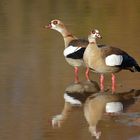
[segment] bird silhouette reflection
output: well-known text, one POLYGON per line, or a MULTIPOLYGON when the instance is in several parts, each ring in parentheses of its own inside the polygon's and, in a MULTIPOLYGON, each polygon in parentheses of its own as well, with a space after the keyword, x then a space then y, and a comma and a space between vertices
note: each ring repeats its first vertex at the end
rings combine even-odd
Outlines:
POLYGON ((52 118, 52 126, 55 127, 61 127, 70 114, 72 114, 73 110, 77 107, 83 107, 83 110, 85 118, 88 123, 89 127, 89 131, 91 134, 91 136, 96 137, 94 138, 99 139, 101 135, 101 131, 98 131, 97 128, 98 122, 103 118, 105 114, 110 116, 113 115, 119 115, 123 112, 125 112, 128 107, 136 102, 136 96, 137 98, 140 94, 140 90, 135 90, 133 89, 129 91, 125 92, 121 92, 116 94, 112 94, 112 92, 107 91, 103 93, 98 92, 100 91, 100 89, 98 83, 94 81, 87 81, 76 84, 74 83, 68 85, 65 90, 64 95, 64 101, 65 99, 64 107, 62 110, 62 112, 60 114, 56 115, 52 118))

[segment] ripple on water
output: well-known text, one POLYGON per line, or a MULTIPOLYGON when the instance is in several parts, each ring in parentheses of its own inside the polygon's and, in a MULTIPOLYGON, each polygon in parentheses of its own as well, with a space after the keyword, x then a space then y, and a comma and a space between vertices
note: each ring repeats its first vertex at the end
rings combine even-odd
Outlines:
POLYGON ((138 112, 134 112, 136 113, 123 113, 121 117, 117 120, 115 121, 129 126, 140 126, 140 113, 138 112))

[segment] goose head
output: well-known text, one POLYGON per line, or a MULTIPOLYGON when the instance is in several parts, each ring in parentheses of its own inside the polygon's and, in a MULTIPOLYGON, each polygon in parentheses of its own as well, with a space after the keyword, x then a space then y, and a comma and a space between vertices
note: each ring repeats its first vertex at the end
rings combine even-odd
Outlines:
POLYGON ((102 38, 99 32, 99 30, 95 29, 94 30, 93 29, 88 37, 89 42, 93 42, 98 38, 102 38))
POLYGON ((63 23, 61 23, 63 22, 57 19, 53 20, 49 23, 49 24, 45 26, 45 28, 50 29, 57 30, 55 31, 62 32, 63 31, 65 27, 63 23))

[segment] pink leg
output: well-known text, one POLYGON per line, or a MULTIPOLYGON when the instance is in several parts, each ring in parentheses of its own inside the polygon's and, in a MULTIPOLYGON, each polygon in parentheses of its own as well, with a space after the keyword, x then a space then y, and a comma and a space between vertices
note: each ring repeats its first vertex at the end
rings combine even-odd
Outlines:
POLYGON ((89 81, 90 81, 89 74, 89 68, 87 66, 85 76, 86 76, 86 80, 89 81))
POLYGON ((79 70, 77 66, 74 67, 75 75, 75 83, 79 83, 78 72, 79 70))
POLYGON ((102 73, 100 76, 100 88, 101 92, 104 92, 104 75, 102 73))
POLYGON ((115 76, 112 72, 112 93, 114 93, 116 89, 116 81, 115 83, 116 79, 115 76))

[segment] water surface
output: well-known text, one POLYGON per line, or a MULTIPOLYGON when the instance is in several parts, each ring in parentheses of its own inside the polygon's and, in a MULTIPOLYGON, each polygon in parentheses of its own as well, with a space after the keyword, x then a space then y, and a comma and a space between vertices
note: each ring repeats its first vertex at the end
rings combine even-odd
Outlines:
MULTIPOLYGON (((53 19, 61 19, 66 25, 68 29, 78 37, 86 38, 90 31, 94 28, 99 29, 104 39, 97 41, 100 43, 112 45, 122 48, 132 55, 138 62, 140 65, 140 51, 139 46, 140 34, 140 1, 136 0, 130 0, 124 1, 120 0, 114 1, 110 1, 106 0, 102 1, 92 0, 73 0, 69 1, 63 0, 59 1, 49 0, 42 0, 38 1, 34 0, 1 0, 0 3, 0 125, 0 139, 5 140, 78 140, 92 139, 88 131, 88 126, 83 115, 82 109, 77 110, 69 119, 61 129, 52 129, 50 122, 52 116, 59 113, 63 107, 63 94, 66 87, 69 83, 73 82, 73 68, 66 63, 63 56, 63 49, 64 47, 63 40, 60 34, 55 31, 45 30, 42 27, 47 24, 53 19)), ((110 120, 104 120, 100 122, 99 127, 102 131, 102 135, 101 139, 105 140, 116 140, 121 139, 136 140, 140 139, 140 126, 134 125, 129 125, 129 123, 122 123, 110 120)), ((140 89, 140 74, 125 71, 117 74, 117 86, 119 91, 125 91, 131 89, 140 89)), ((139 112, 140 103, 136 102, 129 110, 131 112, 139 112)), ((80 74, 80 79, 85 81, 84 73, 85 69, 81 67, 80 74)), ((106 86, 110 86, 110 75, 106 75, 106 86)), ((98 75, 92 74, 92 79, 98 80, 98 75)))

